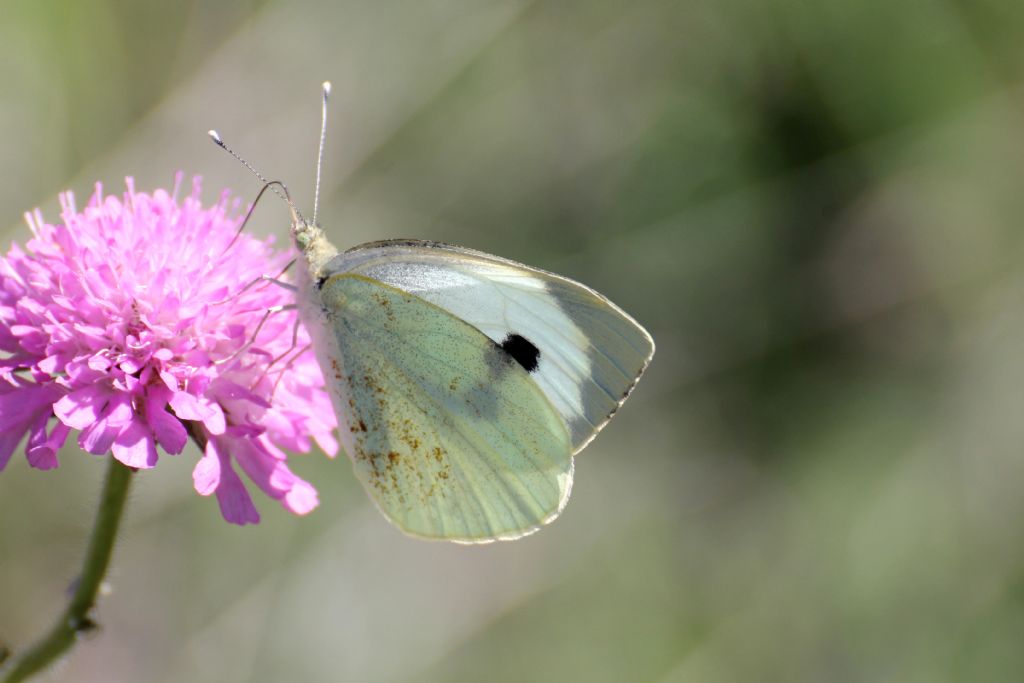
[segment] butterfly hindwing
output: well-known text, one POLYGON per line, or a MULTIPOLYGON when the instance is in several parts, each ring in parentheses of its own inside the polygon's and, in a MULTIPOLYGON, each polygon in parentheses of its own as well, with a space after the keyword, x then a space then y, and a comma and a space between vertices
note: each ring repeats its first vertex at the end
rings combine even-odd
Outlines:
POLYGON ((628 315, 594 290, 563 277, 481 252, 445 244, 407 240, 394 240, 361 245, 337 256, 324 268, 327 273, 355 272, 417 296, 464 320, 508 351, 538 385, 567 424, 574 453, 583 448, 605 424, 627 396, 652 357, 654 346, 650 335, 628 315))
POLYGON ((405 532, 424 537, 473 542, 520 537, 555 518, 567 501, 572 479, 572 445, 563 419, 525 368, 507 350, 469 324, 420 297, 358 274, 344 273, 327 277, 319 287, 327 333, 331 338, 328 366, 344 392, 336 395, 345 443, 360 480, 385 515, 405 532))

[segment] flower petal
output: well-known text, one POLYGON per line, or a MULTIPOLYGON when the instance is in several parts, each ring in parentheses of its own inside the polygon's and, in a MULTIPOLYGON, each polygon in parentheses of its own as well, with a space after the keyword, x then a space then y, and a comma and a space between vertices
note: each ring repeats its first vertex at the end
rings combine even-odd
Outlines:
POLYGON ((119 433, 111 447, 111 451, 114 457, 127 466, 139 469, 147 469, 155 466, 158 458, 154 439, 151 432, 141 419, 135 419, 119 433))
MULTIPOLYGON (((228 458, 224 453, 223 448, 217 448, 216 452, 220 462, 220 480, 216 490, 216 496, 224 519, 231 523, 241 525, 259 523, 260 517, 246 488, 231 466, 228 458)), ((212 438, 208 443, 208 447, 215 442, 212 438)))
POLYGON ((310 512, 319 505, 318 494, 317 490, 312 485, 305 481, 300 479, 296 479, 295 485, 291 488, 282 501, 282 505, 291 512, 298 515, 304 515, 310 512))
POLYGON ((80 447, 87 452, 97 455, 105 455, 111 448, 116 438, 132 420, 133 416, 130 400, 126 395, 117 393, 110 393, 108 404, 98 419, 81 430, 78 441, 80 447))
POLYGON ((44 384, 38 384, 17 379, 14 386, 3 385, 3 389, 0 393, 0 433, 20 429, 23 433, 41 410, 48 414, 52 411, 51 404, 61 395, 62 390, 52 383, 44 384))
POLYGON ((330 458, 334 458, 339 450, 339 443, 330 431, 318 432, 314 434, 314 438, 317 444, 325 454, 330 458))
POLYGON ((75 429, 82 430, 98 421, 107 405, 111 393, 95 385, 88 385, 82 388, 67 394, 54 404, 53 409, 56 416, 66 425, 75 429))
POLYGON ((0 432, 0 472, 4 469, 9 461, 12 454, 23 436, 23 432, 4 431, 6 432, 0 432))
POLYGON ((318 496, 314 487, 297 476, 289 469, 283 460, 276 457, 271 453, 258 441, 250 439, 235 439, 231 444, 231 453, 250 479, 270 497, 281 501, 285 508, 297 514, 306 514, 318 505, 318 496))
POLYGON ((56 455, 59 449, 63 444, 71 428, 58 420, 51 433, 47 436, 47 427, 50 419, 49 415, 41 414, 33 426, 26 449, 26 455, 30 465, 36 469, 45 470, 53 469, 60 466, 56 455))
POLYGON ((157 441, 169 454, 176 455, 182 452, 187 442, 187 431, 178 418, 165 411, 166 400, 162 400, 160 396, 151 396, 146 403, 146 420, 157 441))
POLYGON ((175 413, 180 419, 187 420, 201 421, 211 434, 216 435, 223 434, 226 428, 226 422, 223 411, 217 404, 205 399, 201 399, 187 392, 179 391, 172 395, 170 403, 175 413))
POLYGON ((104 455, 109 452, 114 441, 124 427, 111 425, 104 421, 99 421, 83 429, 79 434, 78 443, 83 450, 94 455, 104 455))
POLYGON ((209 441, 204 455, 196 464, 193 470, 193 476, 194 488, 200 495, 207 496, 214 493, 220 482, 221 470, 220 460, 217 455, 214 447, 209 441))

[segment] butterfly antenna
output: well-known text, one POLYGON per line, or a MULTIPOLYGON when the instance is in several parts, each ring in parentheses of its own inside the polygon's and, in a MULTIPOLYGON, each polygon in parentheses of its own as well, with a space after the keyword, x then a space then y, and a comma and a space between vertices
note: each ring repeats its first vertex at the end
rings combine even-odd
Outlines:
POLYGON ((295 206, 285 185, 279 181, 270 181, 249 163, 232 149, 228 147, 216 130, 210 129, 208 133, 210 137, 216 145, 228 153, 238 161, 265 185, 261 193, 268 188, 281 199, 286 202, 291 210, 295 212, 300 219, 304 220, 301 214, 295 206), (280 186, 280 190, 275 186, 280 186))
POLYGON ((322 83, 322 122, 318 153, 314 199, 313 216, 313 225, 317 224, 318 209, 321 179, 321 173, 323 162, 326 135, 326 131, 328 100, 331 89, 331 84, 328 80, 322 83))

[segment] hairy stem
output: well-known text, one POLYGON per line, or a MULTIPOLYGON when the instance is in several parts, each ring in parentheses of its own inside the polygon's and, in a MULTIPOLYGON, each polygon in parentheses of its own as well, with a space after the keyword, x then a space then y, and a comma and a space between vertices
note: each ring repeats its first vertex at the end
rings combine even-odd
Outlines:
POLYGON ((27 650, 15 655, 5 667, 0 670, 0 683, 14 683, 25 680, 54 663, 74 645, 79 635, 97 627, 89 616, 109 565, 126 501, 133 471, 110 456, 101 499, 80 574, 69 604, 49 632, 27 650))

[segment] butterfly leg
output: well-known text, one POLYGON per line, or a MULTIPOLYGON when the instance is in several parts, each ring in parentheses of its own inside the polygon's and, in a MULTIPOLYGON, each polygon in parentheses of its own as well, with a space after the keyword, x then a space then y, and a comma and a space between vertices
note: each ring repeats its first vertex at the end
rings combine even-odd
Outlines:
MULTIPOLYGON (((272 399, 276 391, 276 389, 291 367, 302 355, 312 348, 312 344, 307 344, 296 352, 281 369, 275 382, 271 394, 272 399)), ((279 359, 285 355, 287 354, 282 354, 279 359)), ((295 329, 299 329, 297 325, 295 329)))
POLYGON ((288 291, 294 292, 298 291, 298 287, 295 285, 279 279, 285 272, 295 264, 296 260, 292 259, 278 275, 274 277, 263 275, 254 282, 264 282, 271 283, 288 291))
POLYGON ((297 315, 293 329, 291 343, 288 349, 274 358, 272 360, 267 368, 268 372, 272 367, 296 348, 298 344, 298 337, 301 321, 297 315))
MULTIPOLYGON (((298 316, 293 327, 291 343, 288 349, 271 360, 265 369, 263 375, 266 375, 278 363, 294 351, 298 346, 298 339, 301 322, 298 316)), ((271 396, 275 394, 278 386, 290 367, 307 351, 311 348, 312 344, 307 344, 297 351, 280 370, 277 378, 274 383, 271 396)))
POLYGON ((269 317, 276 313, 293 310, 298 307, 294 304, 288 304, 267 308, 248 341, 228 357, 215 361, 214 365, 222 365, 232 361, 250 348, 255 342, 259 334, 269 317))
MULTIPOLYGON (((272 314, 297 309, 295 303, 270 307, 266 310, 248 341, 231 355, 214 363, 220 365, 232 361, 251 347, 268 319, 272 314)), ((297 262, 293 258, 276 277, 263 275, 249 283, 233 295, 224 300, 216 302, 212 305, 223 303, 239 296, 248 289, 260 283, 270 283, 289 291, 293 292, 297 291, 297 287, 292 284, 278 279, 297 262)), ((273 359, 268 369, 293 350, 297 345, 298 332, 300 323, 297 317, 293 332, 291 345, 285 352, 273 359)))
POLYGON ((223 299, 210 303, 211 306, 224 304, 236 298, 251 288, 262 283, 271 283, 284 289, 293 292, 297 291, 297 286, 279 279, 296 263, 296 259, 292 259, 276 276, 263 275, 251 281, 235 293, 223 299))

